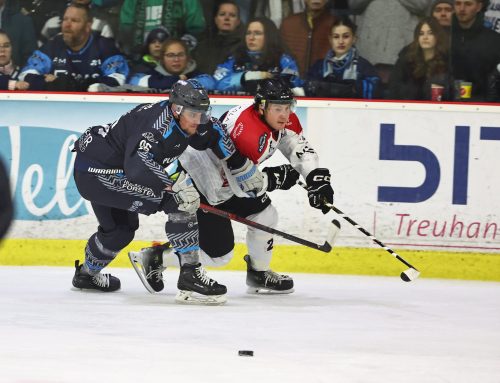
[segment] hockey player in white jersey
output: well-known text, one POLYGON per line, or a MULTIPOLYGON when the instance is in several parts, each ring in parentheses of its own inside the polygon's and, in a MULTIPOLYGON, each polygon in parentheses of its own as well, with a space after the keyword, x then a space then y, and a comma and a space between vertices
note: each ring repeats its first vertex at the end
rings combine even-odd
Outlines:
MULTIPOLYGON (((306 180, 310 205, 326 213, 328 209, 323 202, 333 203, 333 191, 330 181, 329 169, 319 167, 319 158, 302 133, 302 126, 294 111, 296 102, 288 85, 278 78, 261 81, 252 106, 236 106, 221 116, 222 125, 228 132, 238 151, 257 164, 261 164, 279 149, 291 164, 272 167, 264 167, 263 171, 267 192, 278 189, 287 190, 295 185, 300 175, 306 180)), ((273 228, 277 226, 278 215, 267 193, 256 198, 249 198, 239 190, 226 166, 209 150, 201 152, 188 148, 179 159, 192 178, 203 202, 223 210, 273 228)), ((273 235, 249 226, 246 237, 248 253, 244 258, 247 264, 247 274, 246 281, 249 293, 292 293, 294 286, 292 277, 274 272, 270 268, 273 246, 273 235)), ((234 249, 234 234, 229 220, 198 209, 197 213, 200 239, 200 261, 203 265, 215 267, 226 265, 232 258, 234 249)), ((177 264, 176 256, 167 243, 128 254, 146 289, 152 293, 163 290, 162 272, 168 266, 177 264)))

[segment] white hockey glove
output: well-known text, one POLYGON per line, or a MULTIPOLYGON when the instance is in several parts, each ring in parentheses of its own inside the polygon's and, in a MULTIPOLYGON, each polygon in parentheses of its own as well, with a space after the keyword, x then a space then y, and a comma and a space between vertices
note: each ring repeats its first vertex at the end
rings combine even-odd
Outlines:
POLYGON ((263 174, 260 171, 248 158, 244 165, 240 168, 231 170, 231 174, 235 177, 235 179, 242 191, 251 197, 256 197, 261 195, 266 192, 266 186, 263 174))
POLYGON ((200 196, 198 192, 194 186, 192 181, 186 172, 181 172, 178 177, 176 181, 172 186, 172 191, 174 194, 173 196, 175 201, 178 205, 178 209, 181 211, 187 212, 191 214, 195 213, 199 207, 200 203, 200 196))
POLYGON ((264 167, 263 172, 267 178, 267 191, 269 192, 278 189, 284 190, 288 190, 296 184, 298 179, 299 179, 300 175, 290 164, 284 164, 284 165, 273 167, 264 167))

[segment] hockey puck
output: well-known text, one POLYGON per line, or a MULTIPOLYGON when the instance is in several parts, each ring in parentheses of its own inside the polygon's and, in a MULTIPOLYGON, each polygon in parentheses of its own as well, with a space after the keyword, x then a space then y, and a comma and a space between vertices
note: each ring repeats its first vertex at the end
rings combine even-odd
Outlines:
POLYGON ((238 353, 239 356, 247 356, 252 357, 254 356, 254 352, 250 350, 239 350, 238 353))

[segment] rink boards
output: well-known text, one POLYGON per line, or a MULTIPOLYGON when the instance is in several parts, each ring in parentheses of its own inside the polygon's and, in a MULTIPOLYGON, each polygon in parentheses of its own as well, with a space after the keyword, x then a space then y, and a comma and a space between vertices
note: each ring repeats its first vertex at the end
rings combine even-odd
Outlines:
MULTIPOLYGON (((297 112, 309 141, 319 154, 321 165, 332 171, 337 206, 385 243, 396 249, 413 264, 423 269, 423 276, 500 280, 500 197, 500 178, 497 173, 500 160, 500 105, 309 100, 301 99, 297 112)), ((79 196, 72 178, 73 155, 68 149, 86 127, 113 121, 137 104, 163 99, 156 96, 0 93, 0 153, 7 163, 16 204, 16 220, 0 252, 0 264, 70 264, 75 257, 81 256, 85 240, 95 229, 95 221, 86 202, 79 196)), ((337 248, 329 255, 278 240, 273 265, 283 270, 334 273, 390 275, 402 266, 346 222, 343 225, 337 248)), ((287 192, 273 191, 271 197, 280 214, 279 229, 318 243, 323 242, 332 213, 326 216, 309 207, 304 190, 297 187, 287 192)), ((162 215, 143 218, 133 248, 164 238, 162 215)), ((244 97, 229 98, 213 97, 214 115, 219 116, 231 106, 250 103, 251 99, 244 97)), ((228 267, 238 269, 243 267, 240 255, 244 254, 244 246, 239 245, 235 259, 228 267)), ((244 243, 244 226, 234 224, 237 242, 244 243)), ((269 161, 274 164, 282 163, 285 159, 278 154, 269 161)), ((127 265, 126 259, 117 261, 127 265)))

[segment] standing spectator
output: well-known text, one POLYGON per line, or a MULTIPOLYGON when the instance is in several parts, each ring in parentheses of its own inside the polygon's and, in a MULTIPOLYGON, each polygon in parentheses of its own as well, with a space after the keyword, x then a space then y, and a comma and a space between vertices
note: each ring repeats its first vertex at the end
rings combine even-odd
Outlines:
POLYGON ((13 202, 11 196, 10 184, 7 171, 6 170, 3 163, 2 158, 0 158, 0 241, 5 236, 13 218, 14 210, 13 206, 13 202))
POLYGON ((183 37, 192 42, 192 49, 196 44, 196 38, 202 33, 205 28, 205 21, 202 7, 199 0, 125 0, 122 6, 120 14, 120 36, 119 40, 122 50, 128 55, 133 57, 137 55, 144 40, 149 32, 156 27, 163 26, 171 37, 183 37))
POLYGON ((453 11, 454 13, 453 4, 454 0, 435 0, 431 6, 430 12, 430 16, 434 17, 445 30, 448 31, 451 29, 452 19, 453 11))
POLYGON ((349 4, 351 11, 356 14, 355 21, 359 27, 358 32, 359 41, 358 48, 367 60, 374 64, 386 64, 393 65, 396 61, 398 57, 398 52, 412 41, 414 29, 418 22, 420 17, 424 16, 430 7, 431 0, 349 0, 349 4))
POLYGON ((296 58, 301 75, 304 75, 312 64, 318 60, 324 58, 330 47, 328 36, 331 26, 336 19, 330 12, 327 6, 328 0, 305 0, 306 8, 304 12, 292 15, 284 19, 280 28, 280 33, 285 44, 290 48, 292 55, 296 58))
POLYGON ((27 82, 17 80, 21 69, 12 61, 12 45, 9 37, 4 31, 0 29, 0 90, 25 90, 29 88, 29 84, 27 82))
POLYGON ((40 40, 40 33, 47 20, 55 16, 62 14, 67 5, 68 1, 66 0, 21 0, 19 1, 21 8, 21 13, 30 17, 33 23, 37 40, 40 40))
POLYGON ((279 28, 282 22, 282 20, 290 15, 305 11, 304 10, 304 5, 302 1, 274 0, 251 0, 251 13, 253 17, 258 16, 264 16, 270 18, 276 25, 279 28))
POLYGON ((484 26, 498 33, 500 33, 500 0, 490 0, 486 10, 484 18, 484 26))
POLYGON ((162 46, 160 54, 161 58, 160 63, 153 68, 150 66, 139 67, 138 72, 133 75, 129 81, 129 84, 151 88, 155 89, 168 90, 179 80, 186 80, 189 78, 196 78, 203 86, 207 90, 213 89, 214 86, 212 77, 208 75, 203 75, 197 70, 196 61, 191 58, 186 43, 180 39, 173 38, 165 41, 162 46))
POLYGON ((389 98, 401 100, 432 100, 431 93, 432 86, 438 86, 442 92, 441 100, 449 100, 451 97, 451 83, 448 68, 448 48, 449 44, 447 35, 437 20, 433 17, 428 17, 423 19, 417 25, 414 32, 414 40, 402 54, 397 61, 391 76, 389 87, 389 98))
POLYGON ((9 36, 13 47, 12 56, 13 60, 20 65, 23 65, 36 48, 36 36, 32 20, 28 17, 20 13, 20 7, 17 0, 0 0, 0 26, 9 36))
POLYGON ((356 26, 348 17, 337 19, 331 29, 329 36, 331 44, 331 48, 324 59, 317 61, 309 70, 307 77, 306 94, 309 96, 371 99, 378 96, 378 87, 380 80, 374 67, 367 60, 360 56, 357 49, 354 45, 356 41, 356 26))
MULTIPOLYGON (((64 9, 59 15, 56 15, 48 19, 42 28, 40 32, 40 41, 44 43, 59 33, 61 33, 61 27, 62 17, 64 13, 64 9)), ((114 38, 113 32, 109 24, 104 20, 98 18, 94 16, 92 20, 91 30, 96 34, 105 37, 110 38, 114 38)), ((72 0, 71 2, 85 6, 87 6, 93 10, 91 0, 72 0)))
POLYGON ((497 66, 500 62, 500 35, 489 29, 484 26, 484 19, 481 11, 483 6, 482 0, 455 0, 454 5, 455 13, 452 24, 451 60, 452 72, 454 78, 458 81, 466 81, 472 83, 472 100, 487 101, 489 98, 488 94, 491 89, 492 84, 489 82, 496 82, 498 74, 497 66))
POLYGON ((197 62, 199 71, 203 73, 213 74, 217 66, 225 61, 228 57, 232 55, 238 46, 243 41, 244 27, 241 22, 239 8, 235 2, 231 0, 224 0, 219 3, 214 13, 214 20, 215 26, 205 39, 201 40, 193 51, 193 57, 197 62))
POLYGON ((52 90, 81 91, 92 90, 99 82, 111 86, 118 86, 124 84, 129 71, 127 63, 115 46, 114 40, 91 34, 92 19, 88 7, 77 4, 71 4, 65 12, 62 24, 62 34, 56 36, 39 49, 35 51, 22 71, 20 79, 30 83, 30 89, 39 90, 52 90))
POLYGON ((245 40, 237 49, 234 55, 217 67, 214 77, 217 82, 216 89, 220 91, 243 91, 253 94, 260 80, 276 77, 281 77, 288 81, 292 87, 302 87, 302 81, 299 77, 298 66, 294 59, 288 54, 275 25, 270 19, 263 17, 257 17, 250 20, 245 33, 245 40))

